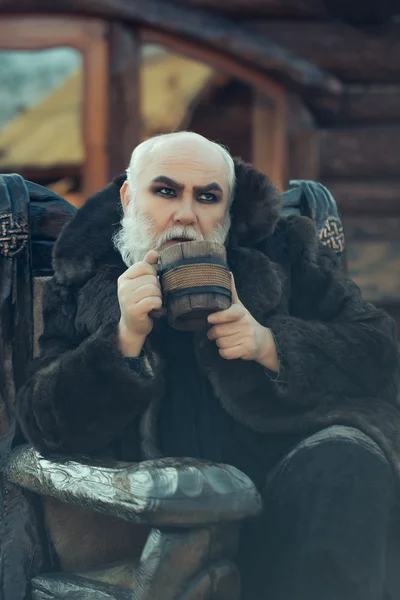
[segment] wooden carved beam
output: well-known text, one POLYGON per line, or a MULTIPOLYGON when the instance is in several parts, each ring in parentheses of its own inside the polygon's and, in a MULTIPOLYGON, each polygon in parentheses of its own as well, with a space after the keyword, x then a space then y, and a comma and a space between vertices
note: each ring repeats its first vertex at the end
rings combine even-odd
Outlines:
POLYGON ((398 83, 400 68, 400 24, 394 23, 374 33, 366 30, 357 29, 339 22, 282 21, 274 20, 245 21, 246 26, 264 35, 270 40, 285 47, 293 52, 303 56, 311 62, 328 71, 345 82, 398 83))
POLYGON ((281 45, 268 39, 265 35, 248 29, 227 19, 196 8, 187 7, 162 0, 86 0, 21 0, 17 3, 13 0, 0 0, 0 15, 7 13, 21 14, 34 13, 71 14, 88 15, 150 26, 219 50, 232 56, 242 62, 268 71, 297 87, 307 87, 335 94, 340 93, 341 86, 337 79, 281 45))

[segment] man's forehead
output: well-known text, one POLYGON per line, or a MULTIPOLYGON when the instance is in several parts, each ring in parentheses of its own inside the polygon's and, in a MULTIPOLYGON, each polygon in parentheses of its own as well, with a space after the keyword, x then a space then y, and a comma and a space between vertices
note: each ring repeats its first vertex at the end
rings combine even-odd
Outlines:
POLYGON ((165 176, 184 185, 191 185, 198 186, 208 184, 213 181, 220 183, 221 187, 225 187, 228 183, 228 170, 227 165, 222 156, 217 156, 213 153, 197 152, 193 152, 186 154, 183 152, 151 152, 141 171, 141 176, 149 182, 161 176, 165 176))

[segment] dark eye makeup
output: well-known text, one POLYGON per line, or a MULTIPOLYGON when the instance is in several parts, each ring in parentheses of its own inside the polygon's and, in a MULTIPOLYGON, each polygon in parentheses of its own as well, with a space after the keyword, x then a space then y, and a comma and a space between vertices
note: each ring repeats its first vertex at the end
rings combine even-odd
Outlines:
MULTIPOLYGON (((153 193, 160 196, 165 197, 176 197, 177 195, 176 191, 173 188, 165 186, 160 186, 153 188, 153 193)), ((197 198, 199 202, 210 204, 218 202, 220 198, 216 194, 209 192, 204 192, 199 194, 197 198)))
POLYGON ((153 189, 154 193, 163 196, 176 196, 176 193, 174 189, 169 187, 164 186, 162 187, 157 187, 153 189))
POLYGON ((208 203, 216 203, 219 201, 219 197, 215 194, 210 192, 205 192, 198 196, 198 198, 201 202, 208 203))

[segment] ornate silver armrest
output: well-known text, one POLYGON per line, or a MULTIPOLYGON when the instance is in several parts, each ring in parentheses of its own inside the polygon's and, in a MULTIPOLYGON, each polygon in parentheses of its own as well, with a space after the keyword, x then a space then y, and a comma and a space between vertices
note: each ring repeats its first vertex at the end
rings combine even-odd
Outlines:
POLYGON ((261 499, 254 485, 248 477, 232 466, 215 464, 191 459, 180 459, 170 458, 132 463, 94 461, 79 457, 59 457, 45 458, 30 446, 22 446, 13 451, 4 469, 5 477, 11 482, 40 495, 52 496, 64 502, 84 507, 140 524, 156 526, 190 527, 220 522, 237 521, 258 514, 261 509, 261 499))

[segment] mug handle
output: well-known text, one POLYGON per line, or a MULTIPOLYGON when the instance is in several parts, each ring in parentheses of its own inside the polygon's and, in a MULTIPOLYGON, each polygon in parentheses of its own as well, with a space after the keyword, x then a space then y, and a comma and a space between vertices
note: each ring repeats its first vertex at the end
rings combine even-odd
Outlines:
MULTIPOLYGON (((164 298, 163 300, 163 306, 159 309, 152 310, 149 314, 150 318, 155 319, 159 319, 166 316, 167 315, 167 311, 165 306, 164 305, 164 298)), ((158 262, 155 266, 157 273, 160 273, 162 267, 161 263, 161 259, 160 257, 158 262)), ((158 278, 160 281, 160 278, 158 274, 158 278)), ((160 283, 161 285, 161 280, 160 283)))

